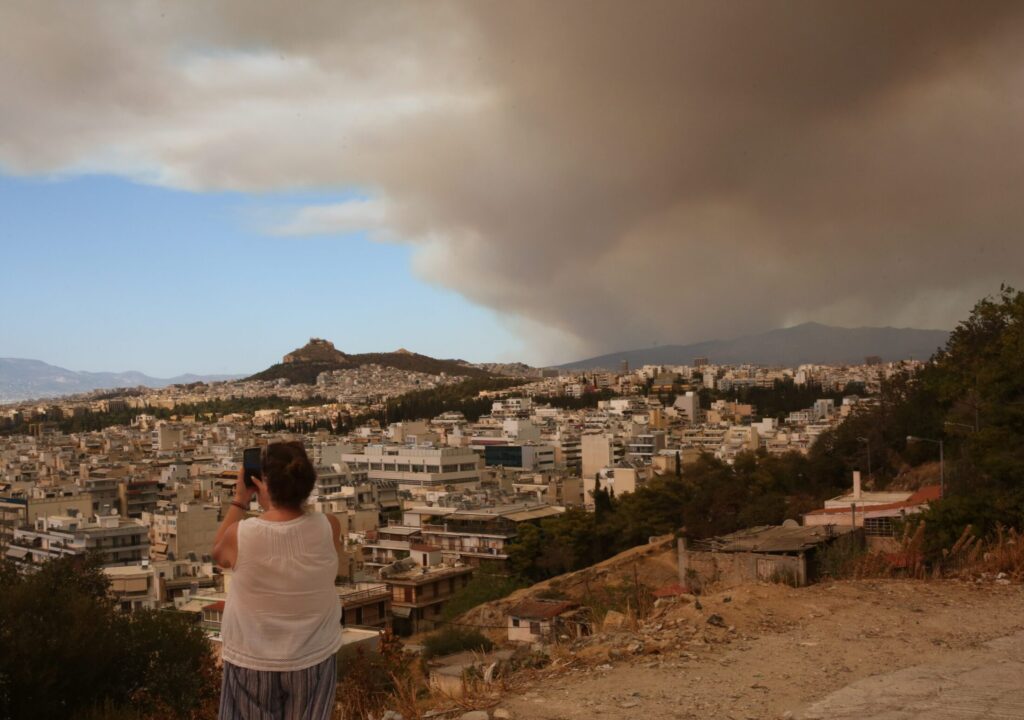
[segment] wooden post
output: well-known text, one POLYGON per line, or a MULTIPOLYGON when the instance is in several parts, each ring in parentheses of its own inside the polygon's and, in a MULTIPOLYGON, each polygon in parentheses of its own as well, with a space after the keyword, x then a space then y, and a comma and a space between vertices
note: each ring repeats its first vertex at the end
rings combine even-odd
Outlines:
POLYGON ((687 587, 687 573, 688 567, 686 545, 686 539, 681 537, 677 539, 678 573, 679 577, 678 580, 680 586, 687 587))

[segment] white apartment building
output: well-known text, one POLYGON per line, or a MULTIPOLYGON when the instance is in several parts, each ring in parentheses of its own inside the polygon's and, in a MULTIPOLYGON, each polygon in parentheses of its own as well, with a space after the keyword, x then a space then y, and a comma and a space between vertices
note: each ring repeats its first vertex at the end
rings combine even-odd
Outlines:
POLYGON ((491 414, 495 416, 524 416, 528 415, 533 406, 533 402, 531 398, 517 397, 495 401, 492 405, 491 414))
POLYGON ((148 558, 149 541, 146 528, 140 521, 122 518, 116 515, 95 517, 87 520, 77 515, 38 517, 34 526, 17 529, 5 555, 22 567, 36 565, 57 557, 68 555, 81 555, 93 550, 100 552, 105 566, 128 565, 148 558))
POLYGON ((343 453, 343 461, 353 467, 365 471, 371 481, 396 481, 399 490, 406 490, 418 496, 429 492, 443 490, 445 486, 474 487, 479 485, 481 461, 478 455, 469 448, 380 445, 370 445, 361 453, 343 453))

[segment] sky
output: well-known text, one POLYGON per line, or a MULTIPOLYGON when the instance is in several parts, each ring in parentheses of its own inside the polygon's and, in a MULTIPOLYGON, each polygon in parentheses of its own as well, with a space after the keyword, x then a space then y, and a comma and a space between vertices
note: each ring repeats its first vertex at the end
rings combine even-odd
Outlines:
POLYGON ((844 326, 883 325, 950 329, 1002 283, 1024 286, 1024 91, 1024 5, 1015 2, 665 1, 565 0, 559 3, 369 2, 230 0, 202 3, 11 0, 0 7, 0 286, 0 356, 36 358, 77 370, 139 370, 152 374, 247 372, 265 367, 314 335, 350 352, 408 349, 436 356, 546 364, 644 346, 732 337, 811 320, 844 326))

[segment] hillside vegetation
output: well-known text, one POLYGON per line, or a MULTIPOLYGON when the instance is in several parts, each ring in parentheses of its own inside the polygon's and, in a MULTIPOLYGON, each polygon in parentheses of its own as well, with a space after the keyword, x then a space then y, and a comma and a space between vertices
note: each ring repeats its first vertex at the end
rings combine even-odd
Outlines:
POLYGON ((347 354, 337 350, 329 342, 313 339, 305 346, 286 355, 283 361, 245 379, 267 381, 284 379, 293 384, 315 384, 318 375, 323 372, 350 369, 372 364, 408 371, 437 375, 442 374, 475 378, 492 376, 488 372, 471 366, 460 360, 434 358, 405 350, 386 353, 347 354))

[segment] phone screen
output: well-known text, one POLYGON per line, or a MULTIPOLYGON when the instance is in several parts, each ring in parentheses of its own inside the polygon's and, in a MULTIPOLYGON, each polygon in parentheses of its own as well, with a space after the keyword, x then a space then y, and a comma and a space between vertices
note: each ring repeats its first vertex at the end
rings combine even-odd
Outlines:
POLYGON ((262 477, 261 458, 262 450, 258 447, 246 448, 243 453, 244 481, 247 487, 253 487, 252 477, 262 477))

